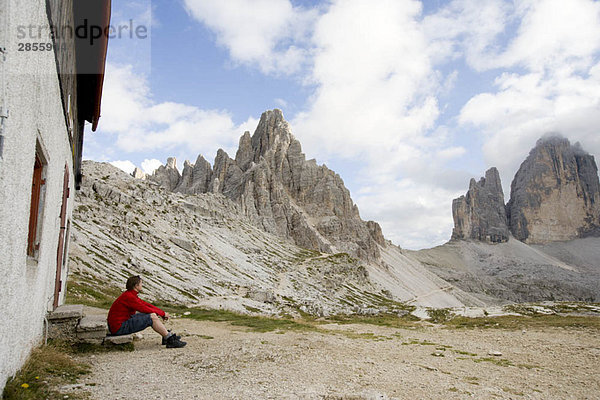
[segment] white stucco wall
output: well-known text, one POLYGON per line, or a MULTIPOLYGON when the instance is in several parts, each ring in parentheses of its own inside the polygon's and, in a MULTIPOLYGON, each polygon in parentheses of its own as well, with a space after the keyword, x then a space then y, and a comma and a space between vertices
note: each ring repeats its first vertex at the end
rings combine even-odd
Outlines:
MULTIPOLYGON (((43 336, 45 315, 52 307, 55 283, 56 265, 65 162, 69 165, 71 194, 66 216, 70 219, 74 194, 72 159, 62 106, 54 55, 53 51, 35 52, 18 52, 17 42, 34 41, 30 39, 17 39, 17 25, 49 26, 44 0, 4 0, 0 14, 0 46, 6 47, 5 80, 0 74, 0 97, 3 84, 7 89, 6 104, 9 110, 9 117, 6 124, 4 146, 0 168, 0 308, 3 322, 0 326, 0 392, 4 386, 6 380, 20 368, 35 345, 39 344, 43 336), (41 141, 48 160, 41 227, 41 238, 38 262, 29 261, 26 253, 31 195, 31 186, 37 139, 41 141), (5 16, 9 15, 7 27, 5 16)), ((67 272, 63 271, 63 283, 67 272)), ((51 41, 44 37, 43 42, 51 41)), ((0 106, 4 99, 0 98, 0 106)))

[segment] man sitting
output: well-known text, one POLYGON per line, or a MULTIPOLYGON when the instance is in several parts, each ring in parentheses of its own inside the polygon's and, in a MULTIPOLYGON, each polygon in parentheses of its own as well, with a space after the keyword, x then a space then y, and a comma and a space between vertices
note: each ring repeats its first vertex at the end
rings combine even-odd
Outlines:
POLYGON ((159 308, 140 299, 138 295, 142 288, 142 280, 140 276, 132 276, 127 280, 126 285, 127 291, 123 292, 114 302, 109 311, 107 319, 111 334, 115 336, 130 334, 141 331, 149 327, 161 335, 163 339, 162 344, 169 348, 180 348, 185 346, 186 342, 181 341, 179 336, 167 330, 159 318, 159 316, 166 321, 170 318, 169 314, 159 308))

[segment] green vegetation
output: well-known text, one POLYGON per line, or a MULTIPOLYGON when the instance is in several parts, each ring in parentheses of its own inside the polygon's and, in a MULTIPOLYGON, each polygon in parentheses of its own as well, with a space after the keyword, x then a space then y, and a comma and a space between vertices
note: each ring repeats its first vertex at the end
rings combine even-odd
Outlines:
MULTIPOLYGON (((90 372, 89 365, 75 362, 62 346, 48 345, 33 350, 28 360, 17 374, 7 382, 3 394, 3 399, 9 400, 16 399, 63 399, 64 395, 56 389, 62 385, 73 384, 82 376, 90 372)), ((88 393, 73 393, 69 392, 69 399, 83 399, 88 398, 88 393)))
POLYGON ((375 316, 342 315, 333 316, 328 318, 328 322, 335 322, 339 324, 366 324, 399 328, 413 328, 420 325, 418 323, 419 319, 411 314, 400 317, 394 314, 383 314, 375 316))
POLYGON ((443 323, 449 320, 452 316, 449 309, 445 308, 443 309, 428 309, 427 312, 433 323, 443 323))
POLYGON ((129 343, 119 344, 118 345, 106 342, 103 344, 95 344, 80 342, 76 342, 68 345, 68 350, 72 353, 78 354, 95 353, 104 353, 116 351, 131 352, 135 350, 135 347, 133 343, 129 343))
POLYGON ((235 326, 245 326, 256 332, 287 331, 314 331, 318 329, 315 325, 290 319, 262 317, 263 316, 253 316, 245 315, 225 310, 214 310, 194 308, 178 307, 174 307, 170 305, 160 304, 159 307, 171 313, 183 314, 185 312, 189 312, 190 314, 182 317, 203 321, 227 322, 235 326))
POLYGON ((75 280, 69 280, 67 284, 66 304, 83 304, 89 306, 109 309, 113 302, 123 291, 119 289, 102 285, 98 285, 98 281, 93 282, 83 277, 79 276, 77 281, 75 280))
POLYGON ((537 328, 559 327, 568 328, 588 328, 600 330, 600 318, 596 316, 566 316, 538 314, 531 316, 516 316, 512 315, 493 317, 472 318, 464 317, 456 317, 445 322, 446 327, 451 328, 472 328, 487 329, 485 328, 515 330, 537 328))
POLYGON ((473 359, 474 362, 479 363, 484 362, 488 362, 496 365, 506 367, 515 365, 512 362, 506 359, 497 358, 491 357, 480 357, 482 358, 473 359))
POLYGON ((511 388, 505 387, 504 387, 501 389, 505 392, 515 395, 520 396, 524 396, 524 393, 519 391, 517 391, 511 388))

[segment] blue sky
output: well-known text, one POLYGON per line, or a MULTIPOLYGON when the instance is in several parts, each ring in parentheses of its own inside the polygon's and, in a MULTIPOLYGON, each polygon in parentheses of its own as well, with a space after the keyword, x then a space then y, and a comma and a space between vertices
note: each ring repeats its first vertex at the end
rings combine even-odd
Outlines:
POLYGON ((548 132, 558 132, 597 156, 600 150, 600 3, 590 0, 454 0, 450 1, 378 0, 293 1, 287 0, 135 0, 113 2, 113 26, 130 22, 152 28, 147 38, 116 38, 110 41, 99 131, 87 134, 83 157, 112 163, 128 171, 136 165, 150 172, 173 155, 181 168, 185 159, 194 162, 199 153, 211 162, 220 147, 234 157, 239 137, 248 129, 252 134, 263 111, 280 107, 308 157, 340 173, 365 219, 379 221, 386 237, 402 247, 416 249, 442 244, 450 238, 452 226, 451 200, 466 192, 470 177, 480 178, 491 165, 499 168, 507 202, 513 175, 537 139, 548 132))

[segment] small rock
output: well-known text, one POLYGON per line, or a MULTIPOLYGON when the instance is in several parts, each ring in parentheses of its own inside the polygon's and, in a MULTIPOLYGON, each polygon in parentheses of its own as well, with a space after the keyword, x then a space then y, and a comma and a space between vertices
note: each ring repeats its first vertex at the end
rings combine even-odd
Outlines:
POLYGON ((191 314, 191 312, 187 311, 182 314, 185 316, 187 316, 191 314))
POLYGON ((444 357, 444 353, 440 351, 436 351, 432 353, 433 356, 438 357, 444 357))
POLYGON ((142 333, 138 332, 138 333, 133 334, 133 339, 136 340, 141 340, 145 337, 144 336, 142 333))
POLYGON ((489 350, 488 355, 492 356, 496 356, 497 357, 502 356, 502 353, 499 351, 490 351, 489 350))

